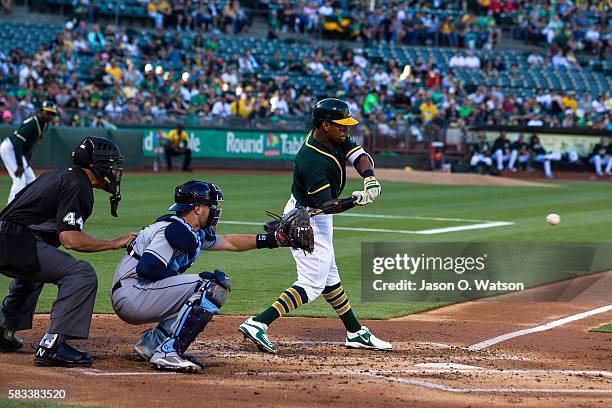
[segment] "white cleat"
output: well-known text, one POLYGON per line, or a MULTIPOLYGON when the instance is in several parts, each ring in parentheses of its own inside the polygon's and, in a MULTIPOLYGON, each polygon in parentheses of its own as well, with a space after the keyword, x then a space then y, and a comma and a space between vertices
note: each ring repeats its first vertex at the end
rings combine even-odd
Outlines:
POLYGON ((182 357, 175 351, 169 352, 158 351, 150 358, 150 365, 157 370, 183 372, 197 372, 201 370, 201 366, 187 359, 182 357))
POLYGON ((267 332, 267 325, 253 320, 252 316, 251 318, 247 319, 244 323, 240 325, 239 330, 248 339, 254 342, 260 350, 268 353, 275 354, 277 353, 277 348, 275 344, 268 339, 267 332))
POLYGON ((359 348, 375 350, 388 351, 392 350, 392 344, 388 342, 382 340, 373 335, 366 326, 362 326, 360 330, 355 333, 347 332, 347 335, 345 345, 348 348, 355 349, 359 348))
POLYGON ((137 344, 133 346, 133 350, 138 357, 143 361, 150 361, 153 356, 155 353, 155 351, 144 345, 139 342, 137 344))

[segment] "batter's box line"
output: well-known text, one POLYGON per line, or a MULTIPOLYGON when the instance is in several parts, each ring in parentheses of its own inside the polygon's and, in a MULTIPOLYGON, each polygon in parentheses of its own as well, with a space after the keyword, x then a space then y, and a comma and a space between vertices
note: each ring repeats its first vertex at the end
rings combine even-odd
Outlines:
MULTIPOLYGON (((463 231, 484 229, 507 226, 513 225, 513 222, 503 221, 489 221, 481 223, 465 225, 461 225, 450 227, 437 228, 424 230, 405 230, 393 229, 371 228, 347 227, 342 227, 334 226, 334 230, 361 232, 388 233, 403 234, 429 235, 433 235, 452 232, 459 232, 463 231)), ((263 222, 233 221, 221 221, 220 224, 237 225, 249 225, 262 226, 263 222)))
POLYGON ((237 373, 236 376, 255 376, 272 377, 295 376, 340 376, 344 377, 357 376, 363 376, 393 382, 403 383, 453 393, 544 393, 571 394, 575 393, 584 394, 612 394, 612 389, 604 389, 556 388, 503 388, 499 387, 485 388, 456 387, 410 378, 394 377, 389 374, 438 374, 462 372, 476 372, 490 374, 501 374, 518 373, 540 375, 576 375, 600 377, 612 375, 612 373, 604 371, 551 370, 504 370, 475 367, 474 369, 440 369, 436 370, 426 369, 400 370, 352 370, 336 372, 244 372, 237 373))

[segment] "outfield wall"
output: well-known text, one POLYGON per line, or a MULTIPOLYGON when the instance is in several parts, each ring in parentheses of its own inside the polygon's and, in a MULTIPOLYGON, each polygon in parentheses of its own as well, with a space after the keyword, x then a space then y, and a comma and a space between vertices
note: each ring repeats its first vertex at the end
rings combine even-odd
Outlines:
MULTIPOLYGON (((35 150, 32 160, 32 166, 36 168, 50 168, 71 165, 71 153, 82 139, 88 136, 104 137, 116 142, 120 149, 126 160, 123 166, 126 168, 143 168, 142 132, 134 130, 110 130, 98 128, 51 127, 35 150)), ((0 126, 0 139, 3 139, 12 133, 18 126, 0 126)))

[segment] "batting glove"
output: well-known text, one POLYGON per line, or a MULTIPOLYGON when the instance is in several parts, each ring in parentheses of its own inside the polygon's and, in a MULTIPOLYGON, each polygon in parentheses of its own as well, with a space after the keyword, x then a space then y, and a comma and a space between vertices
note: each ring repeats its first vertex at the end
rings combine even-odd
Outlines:
POLYGON ((373 202, 369 195, 366 191, 355 191, 352 193, 352 197, 356 199, 354 201, 356 205, 360 206, 364 206, 372 203, 373 202))
POLYGON ((368 177, 364 178, 364 190, 367 194, 372 202, 381 194, 382 189, 380 184, 377 179, 373 175, 368 177))

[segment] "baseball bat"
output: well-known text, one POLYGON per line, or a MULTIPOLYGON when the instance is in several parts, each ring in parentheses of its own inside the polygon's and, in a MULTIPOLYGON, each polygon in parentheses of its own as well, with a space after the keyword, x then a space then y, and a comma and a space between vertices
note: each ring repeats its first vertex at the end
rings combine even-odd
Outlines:
MULTIPOLYGON (((337 199, 331 200, 325 203, 321 208, 317 209, 313 209, 308 212, 310 217, 313 217, 322 214, 334 214, 342 212, 347 210, 355 206, 355 197, 346 197, 348 198, 337 199)), ((279 219, 277 219, 264 224, 263 229, 268 233, 275 231, 278 227, 279 223, 279 219)), ((269 213, 267 214, 273 216, 273 214, 269 213)))

